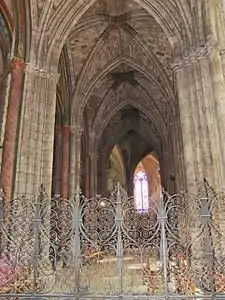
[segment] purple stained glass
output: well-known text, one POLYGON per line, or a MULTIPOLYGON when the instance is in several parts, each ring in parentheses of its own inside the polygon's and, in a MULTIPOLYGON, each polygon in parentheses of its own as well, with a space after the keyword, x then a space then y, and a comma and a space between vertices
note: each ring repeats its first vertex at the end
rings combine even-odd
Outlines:
POLYGON ((135 203, 137 210, 141 212, 145 211, 149 209, 148 192, 148 180, 145 172, 141 170, 142 171, 137 172, 134 179, 134 195, 135 203))

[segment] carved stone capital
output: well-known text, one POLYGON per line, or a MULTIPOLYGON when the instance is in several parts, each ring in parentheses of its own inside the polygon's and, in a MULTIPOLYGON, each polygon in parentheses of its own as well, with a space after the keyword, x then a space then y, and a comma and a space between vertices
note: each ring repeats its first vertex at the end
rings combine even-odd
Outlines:
POLYGON ((71 130, 71 126, 69 125, 62 125, 61 129, 62 129, 63 132, 70 132, 71 130))
POLYGON ((183 69, 184 69, 185 65, 184 66, 184 61, 182 60, 183 61, 176 62, 171 65, 171 67, 174 73, 175 73, 183 69))
POLYGON ((225 54, 225 49, 221 49, 220 52, 220 56, 224 56, 225 54))
POLYGON ((55 127, 55 131, 57 134, 61 134, 62 132, 62 126, 56 125, 55 127))
POLYGON ((56 72, 55 73, 43 68, 34 65, 28 62, 27 67, 28 72, 29 72, 36 75, 36 76, 40 76, 42 78, 53 79, 57 85, 60 75, 60 74, 56 72))
POLYGON ((76 135, 78 137, 80 137, 83 131, 83 128, 80 126, 70 126, 70 131, 76 135))
POLYGON ((70 125, 57 125, 55 128, 56 132, 61 133, 68 133, 72 131, 72 129, 70 125))
POLYGON ((197 48, 192 51, 181 60, 172 64, 172 68, 174 72, 176 72, 182 69, 184 69, 188 67, 202 59, 206 58, 214 51, 218 51, 219 54, 218 46, 216 42, 209 42, 211 43, 207 43, 201 47, 197 48))
POLYGON ((24 73, 26 66, 26 64, 24 60, 18 57, 13 57, 10 64, 12 72, 20 73, 24 73))
POLYGON ((194 50, 189 56, 191 58, 195 58, 193 59, 198 60, 206 57, 212 53, 214 51, 218 51, 218 43, 215 41, 211 41, 209 42, 208 42, 204 45, 200 47, 199 48, 194 50))

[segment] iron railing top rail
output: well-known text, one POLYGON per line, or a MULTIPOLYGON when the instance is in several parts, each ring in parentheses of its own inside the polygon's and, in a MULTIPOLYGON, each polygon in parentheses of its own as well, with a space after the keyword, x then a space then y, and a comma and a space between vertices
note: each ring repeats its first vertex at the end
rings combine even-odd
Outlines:
POLYGON ((82 296, 71 294, 36 294, 29 293, 25 294, 0 294, 0 298, 5 298, 10 299, 8 298, 39 299, 49 299, 55 298, 62 299, 77 299, 81 300, 102 299, 108 299, 106 300, 113 299, 120 299, 139 300, 137 299, 144 300, 152 300, 157 299, 155 300, 164 299, 169 299, 184 300, 188 299, 195 300, 201 299, 204 300, 221 299, 225 299, 225 294, 220 294, 188 295, 180 295, 176 294, 160 295, 136 295, 128 294, 110 295, 110 294, 106 296, 101 295, 89 296, 82 296))

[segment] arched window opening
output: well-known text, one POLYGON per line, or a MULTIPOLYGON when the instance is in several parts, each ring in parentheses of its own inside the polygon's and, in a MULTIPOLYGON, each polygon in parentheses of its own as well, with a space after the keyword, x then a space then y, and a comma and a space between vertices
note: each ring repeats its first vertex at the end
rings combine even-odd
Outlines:
POLYGON ((124 189, 126 186, 126 174, 124 162, 124 159, 120 148, 119 145, 116 145, 112 150, 109 158, 108 165, 108 179, 107 188, 109 193, 111 193, 115 188, 118 182, 124 189))
POLYGON ((161 184, 160 169, 159 162, 155 153, 151 152, 142 159, 137 166, 134 173, 133 180, 133 186, 134 206, 138 212, 143 213, 150 211, 154 205, 160 201, 161 193, 161 184))
POLYGON ((136 172, 134 180, 134 199, 136 208, 138 212, 143 213, 149 210, 149 199, 148 194, 149 196, 148 183, 148 179, 144 169, 142 169, 137 172, 136 172))

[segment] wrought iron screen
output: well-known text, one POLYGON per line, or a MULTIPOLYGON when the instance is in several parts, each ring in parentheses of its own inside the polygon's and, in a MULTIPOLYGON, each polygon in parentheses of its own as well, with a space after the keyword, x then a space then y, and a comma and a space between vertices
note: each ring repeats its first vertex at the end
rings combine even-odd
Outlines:
POLYGON ((42 188, 39 196, 32 199, 21 197, 8 203, 1 197, 0 206, 0 297, 17 299, 26 298, 35 298, 44 299, 48 298, 75 299, 200 299, 225 298, 225 280, 224 257, 225 250, 224 227, 224 202, 225 198, 223 193, 218 195, 204 182, 195 195, 186 193, 171 196, 164 192, 162 197, 156 201, 149 199, 149 209, 141 213, 136 210, 133 198, 129 198, 119 186, 109 198, 96 197, 91 199, 87 199, 78 193, 75 199, 68 201, 57 196, 52 199, 47 198, 42 188))

